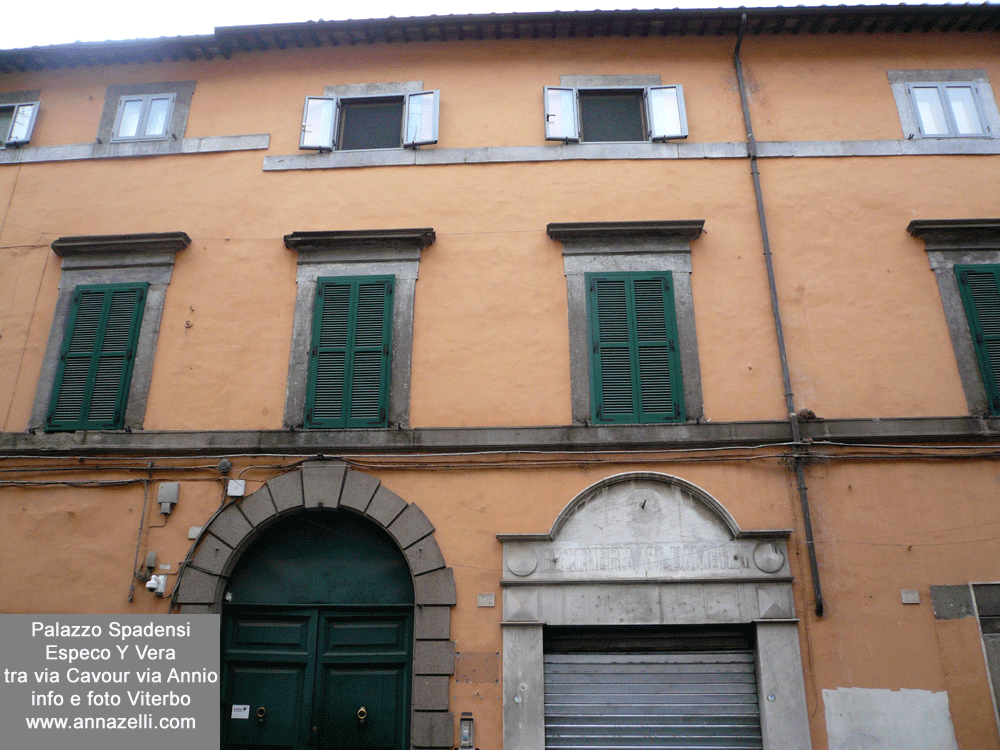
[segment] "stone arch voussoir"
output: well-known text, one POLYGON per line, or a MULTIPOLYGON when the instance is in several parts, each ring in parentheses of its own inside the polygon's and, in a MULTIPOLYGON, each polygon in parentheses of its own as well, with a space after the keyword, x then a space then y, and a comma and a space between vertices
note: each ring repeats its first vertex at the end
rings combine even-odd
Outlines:
POLYGON ((434 535, 434 527, 422 510, 381 485, 378 479, 336 462, 306 462, 301 469, 271 478, 262 488, 219 509, 204 527, 178 577, 173 605, 182 613, 220 613, 227 580, 243 552, 270 525, 290 515, 318 508, 339 509, 359 514, 387 530, 407 558, 413 578, 415 604, 411 746, 415 748, 453 748, 454 719, 449 710, 450 677, 455 671, 455 645, 450 632, 451 608, 457 603, 453 570, 447 567, 434 535))

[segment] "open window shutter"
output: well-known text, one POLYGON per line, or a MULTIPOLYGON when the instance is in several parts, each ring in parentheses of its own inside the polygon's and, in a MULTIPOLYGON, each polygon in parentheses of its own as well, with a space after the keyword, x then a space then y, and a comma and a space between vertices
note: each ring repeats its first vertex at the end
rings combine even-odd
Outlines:
POLYGON ((320 280, 310 356, 308 393, 306 407, 306 426, 320 428, 369 427, 386 426, 391 338, 393 279, 389 277, 320 280))
POLYGON ((646 93, 648 112, 648 120, 651 140, 656 141, 678 138, 685 138, 689 135, 683 98, 683 90, 681 85, 650 87, 646 93))
POLYGON ((304 108, 300 141, 300 150, 332 150, 335 141, 338 122, 338 101, 336 97, 306 97, 304 108))
POLYGON ((46 426, 47 430, 120 429, 123 425, 129 387, 148 284, 123 286, 78 288, 72 301, 70 315, 46 426))
POLYGON ((956 266, 956 271, 974 345, 983 379, 991 414, 1000 415, 1000 267, 993 266, 981 267, 956 266))
POLYGON ((592 384, 594 420, 600 423, 637 423, 670 421, 683 419, 682 386, 670 274, 630 275, 609 274, 589 276, 590 311, 590 330, 592 338, 592 384))
POLYGON ((11 146, 25 145, 29 142, 39 108, 39 101, 14 105, 8 133, 1 133, 5 138, 6 145, 11 146))
POLYGON ((544 91, 545 111, 545 140, 555 140, 567 142, 576 142, 580 140, 576 95, 576 90, 572 88, 545 87, 544 91))
POLYGON ((438 135, 439 90, 433 90, 408 94, 406 98, 406 119, 403 143, 403 147, 414 147, 437 143, 438 135))

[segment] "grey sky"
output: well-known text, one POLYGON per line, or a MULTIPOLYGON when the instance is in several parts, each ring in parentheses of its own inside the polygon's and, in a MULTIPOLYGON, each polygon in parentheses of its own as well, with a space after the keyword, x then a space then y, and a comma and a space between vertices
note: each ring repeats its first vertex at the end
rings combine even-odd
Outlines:
POLYGON ((0 50, 83 41, 117 40, 169 36, 208 34, 217 26, 226 26, 330 20, 477 13, 554 10, 675 7, 726 7, 831 4, 810 0, 786 3, 772 2, 749 3, 744 0, 718 0, 712 3, 693 0, 674 0, 668 4, 637 0, 620 3, 608 0, 473 0, 368 0, 362 3, 341 3, 318 0, 278 0, 251 2, 244 0, 173 0, 163 3, 114 0, 96 5, 75 0, 47 0, 30 13, 10 14, 0 26, 0 50))

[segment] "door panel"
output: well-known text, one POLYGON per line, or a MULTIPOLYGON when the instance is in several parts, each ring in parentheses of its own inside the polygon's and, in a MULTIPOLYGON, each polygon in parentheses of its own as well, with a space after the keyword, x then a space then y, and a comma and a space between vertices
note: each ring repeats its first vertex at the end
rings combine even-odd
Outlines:
POLYGON ((405 750, 408 736, 412 630, 412 607, 399 607, 362 610, 335 606, 290 609, 278 607, 226 607, 223 629, 222 733, 225 750, 287 749, 292 750, 346 749, 405 750), (233 706, 249 706, 247 718, 233 718, 233 706), (264 707, 264 721, 258 721, 257 710, 264 707), (364 706, 364 721, 359 721, 358 712, 364 706))
POLYGON ((400 747, 401 720, 400 712, 403 687, 404 669, 345 668, 331 666, 324 669, 323 694, 325 698, 321 710, 320 730, 321 748, 360 748, 384 750, 393 750, 400 747), (364 721, 359 718, 359 713, 363 713, 364 721))

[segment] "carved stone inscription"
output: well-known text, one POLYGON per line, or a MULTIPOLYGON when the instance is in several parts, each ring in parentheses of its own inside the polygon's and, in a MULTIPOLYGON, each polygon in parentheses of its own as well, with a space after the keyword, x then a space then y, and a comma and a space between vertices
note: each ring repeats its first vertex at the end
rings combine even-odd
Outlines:
POLYGON ((507 580, 533 581, 654 580, 716 579, 725 580, 789 575, 785 539, 740 538, 735 523, 715 500, 699 495, 688 485, 659 481, 646 475, 638 474, 599 486, 589 493, 580 496, 564 510, 548 539, 509 539, 504 542, 505 576, 507 580))
POLYGON ((605 572, 622 573, 630 577, 646 577, 668 571, 723 571, 734 572, 753 569, 751 558, 752 550, 738 544, 661 544, 603 545, 568 547, 554 546, 546 557, 549 572, 556 573, 605 572))

